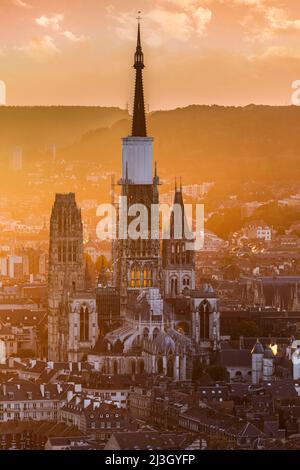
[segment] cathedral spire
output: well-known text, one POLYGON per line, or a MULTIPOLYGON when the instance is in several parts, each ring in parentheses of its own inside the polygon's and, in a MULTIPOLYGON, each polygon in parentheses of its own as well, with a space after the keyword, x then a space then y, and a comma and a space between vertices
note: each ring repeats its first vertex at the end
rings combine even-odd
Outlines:
POLYGON ((132 137, 147 137, 146 123, 145 112, 144 93, 143 88, 143 79, 142 72, 145 66, 144 63, 144 57, 141 44, 140 21, 140 15, 138 18, 138 24, 137 45, 136 47, 134 67, 136 71, 135 89, 134 106, 133 112, 132 133, 132 137))

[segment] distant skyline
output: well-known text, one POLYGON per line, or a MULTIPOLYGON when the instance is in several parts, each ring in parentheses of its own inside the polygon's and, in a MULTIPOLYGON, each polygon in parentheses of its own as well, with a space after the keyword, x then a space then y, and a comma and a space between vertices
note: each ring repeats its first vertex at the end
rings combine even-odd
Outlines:
POLYGON ((292 82, 300 78, 300 0, 47 0, 0 0, 0 80, 6 83, 7 105, 72 105, 117 106, 124 108, 132 103, 134 71, 132 67, 136 35, 137 10, 142 10, 142 36, 146 67, 144 76, 147 107, 151 110, 175 108, 195 104, 245 105, 252 104, 291 105, 292 82))

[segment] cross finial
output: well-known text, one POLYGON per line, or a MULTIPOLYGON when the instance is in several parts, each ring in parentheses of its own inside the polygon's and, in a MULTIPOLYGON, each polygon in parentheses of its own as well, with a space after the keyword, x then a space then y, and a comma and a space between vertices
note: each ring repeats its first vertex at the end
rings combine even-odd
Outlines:
POLYGON ((138 15, 137 19, 140 24, 140 22, 141 18, 142 19, 141 15, 141 11, 138 11, 138 15))

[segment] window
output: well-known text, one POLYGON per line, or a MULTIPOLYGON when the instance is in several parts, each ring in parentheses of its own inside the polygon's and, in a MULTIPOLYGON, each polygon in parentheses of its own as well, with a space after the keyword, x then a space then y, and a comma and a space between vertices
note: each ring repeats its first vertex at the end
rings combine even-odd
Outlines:
POLYGON ((177 277, 176 279, 175 277, 171 279, 171 293, 174 297, 174 295, 178 295, 178 282, 177 277))
POLYGON ((88 308, 86 304, 83 304, 80 311, 80 341, 88 341, 89 337, 89 312, 88 308))

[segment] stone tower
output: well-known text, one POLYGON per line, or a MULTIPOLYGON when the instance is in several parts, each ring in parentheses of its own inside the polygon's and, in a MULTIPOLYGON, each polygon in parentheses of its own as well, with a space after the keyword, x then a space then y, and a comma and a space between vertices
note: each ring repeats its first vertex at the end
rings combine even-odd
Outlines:
POLYGON ((272 350, 270 346, 267 346, 264 353, 263 362, 263 380, 267 381, 271 380, 272 377, 274 373, 274 360, 275 358, 272 350))
POLYGON ((254 346, 251 352, 252 360, 252 383, 255 384, 259 384, 262 379, 263 375, 263 365, 264 349, 262 345, 259 340, 258 338, 257 341, 254 346))
POLYGON ((69 330, 68 318, 62 306, 66 301, 68 296, 76 291, 80 291, 84 289, 85 271, 83 249, 83 227, 81 217, 81 212, 76 203, 75 194, 70 193, 68 194, 56 194, 55 200, 52 210, 50 222, 49 268, 48 287, 48 358, 52 361, 62 361, 67 360, 67 354, 69 330))
POLYGON ((159 180, 155 167, 155 172, 153 176, 153 138, 147 136, 143 86, 144 57, 141 44, 140 25, 139 23, 136 50, 134 58, 134 66, 136 73, 133 120, 131 136, 123 138, 122 165, 122 177, 120 181, 122 198, 118 212, 117 240, 114 244, 114 283, 120 294, 120 314, 124 318, 126 314, 126 308, 129 290, 137 290, 143 288, 160 288, 162 284, 162 278, 160 244, 158 235, 154 240, 151 236, 151 207, 155 204, 158 208, 158 188, 159 180), (136 205, 143 205, 143 215, 147 225, 140 232, 139 236, 134 239, 128 233, 127 229, 139 214, 136 205))
POLYGON ((170 239, 163 239, 163 258, 164 280, 164 292, 166 298, 175 297, 185 294, 189 294, 190 291, 195 289, 195 251, 188 249, 188 245, 192 241, 186 237, 185 228, 186 221, 181 183, 179 188, 175 187, 175 192, 173 208, 171 213, 170 222, 170 239))

